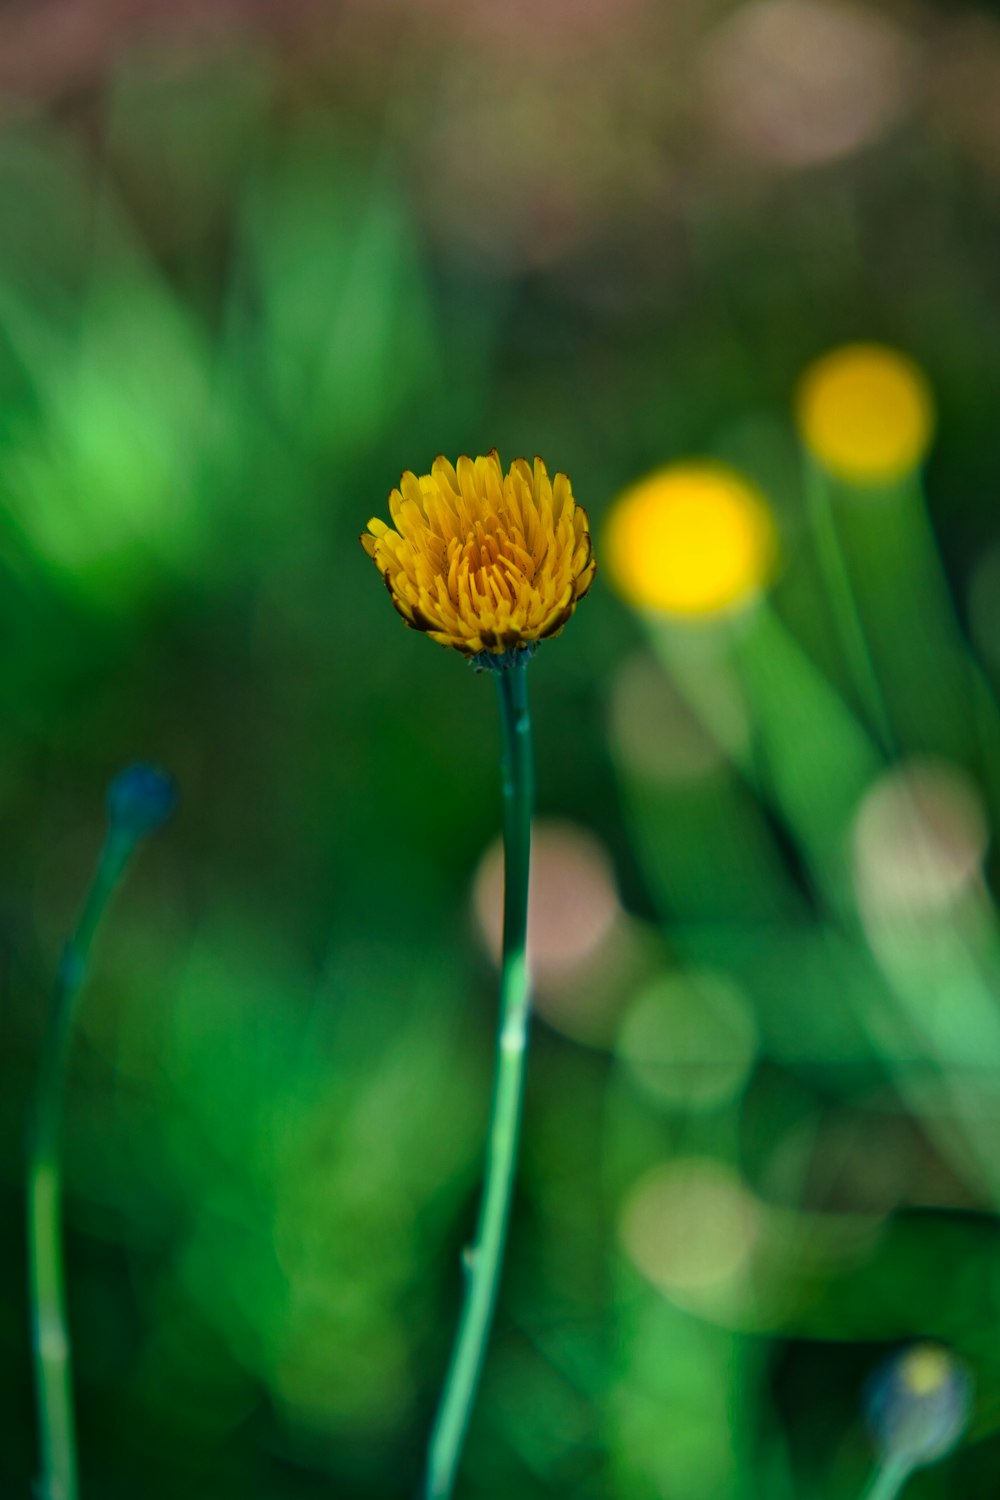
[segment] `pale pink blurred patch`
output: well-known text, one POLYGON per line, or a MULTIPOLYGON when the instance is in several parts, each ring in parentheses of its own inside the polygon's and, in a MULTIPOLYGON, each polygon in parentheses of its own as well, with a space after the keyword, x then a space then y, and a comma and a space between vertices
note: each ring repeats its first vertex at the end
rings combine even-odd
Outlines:
MULTIPOLYGON (((541 986, 565 981, 593 957, 609 935, 620 913, 612 867, 602 844, 590 834, 570 823, 542 822, 533 826, 528 931, 529 960, 535 981, 541 986)), ((499 962, 501 948, 503 861, 502 842, 496 842, 485 852, 476 874, 473 899, 478 928, 494 961, 499 962)))
POLYGON ((757 0, 742 6, 711 33, 702 58, 703 104, 709 123, 727 146, 770 166, 805 167, 842 158, 874 142, 901 119, 913 101, 919 58, 916 40, 886 16, 845 0, 757 0))
POLYGON ((962 769, 933 759, 916 759, 886 773, 867 794, 856 816, 852 836, 855 889, 863 916, 870 921, 895 918, 926 919, 952 908, 962 897, 980 887, 982 867, 989 841, 989 823, 980 793, 962 769))
MULTIPOLYGON (((641 938, 619 904, 612 864, 602 844, 590 833, 568 822, 542 821, 533 825, 528 940, 535 1007, 550 1026, 585 1046, 610 1047, 619 1027, 621 1008, 634 989, 635 974, 647 961, 641 938)), ((499 963, 501 946, 503 860, 502 843, 499 839, 485 850, 475 875, 472 898, 473 913, 480 938, 495 963, 499 963)))
MULTIPOLYGON (((528 948, 533 977, 539 985, 564 982, 591 959, 607 939, 621 912, 611 863, 601 843, 592 835, 569 822, 542 822, 533 825, 529 903, 528 948)), ((484 852, 475 877, 473 900, 478 930, 495 963, 499 961, 501 951, 503 863, 502 841, 496 841, 484 852)))

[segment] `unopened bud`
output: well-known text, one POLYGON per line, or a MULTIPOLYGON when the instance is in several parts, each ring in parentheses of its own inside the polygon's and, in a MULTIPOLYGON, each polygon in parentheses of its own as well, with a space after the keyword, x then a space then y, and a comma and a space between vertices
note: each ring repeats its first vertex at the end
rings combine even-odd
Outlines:
POLYGON ((924 1341, 908 1347, 880 1366, 868 1384, 866 1404, 869 1427, 884 1458, 915 1467, 931 1463, 953 1449, 968 1424, 972 1401, 972 1378, 966 1367, 944 1346, 924 1341))
POLYGON ((168 821, 175 809, 177 801, 176 783, 169 774, 152 765, 138 763, 121 771, 110 784, 107 801, 108 814, 113 830, 134 840, 154 831, 168 821))

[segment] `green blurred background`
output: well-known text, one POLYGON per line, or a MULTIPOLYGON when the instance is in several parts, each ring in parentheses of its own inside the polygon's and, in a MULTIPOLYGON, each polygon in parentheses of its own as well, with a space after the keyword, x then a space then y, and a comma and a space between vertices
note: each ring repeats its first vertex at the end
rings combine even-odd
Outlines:
POLYGON ((763 486, 781 526, 783 566, 769 600, 734 632, 637 619, 601 576, 568 630, 531 664, 538 758, 538 1000, 510 1256, 460 1489, 468 1497, 831 1500, 858 1495, 874 1462, 860 1407, 865 1377, 900 1340, 943 1338, 970 1362, 979 1395, 967 1446, 913 1482, 913 1495, 995 1496, 1000 1478, 1000 952, 989 829, 1000 805, 994 684, 1000 676, 1000 258, 1000 25, 988 8, 807 0, 232 1, 40 0, 0 7, 0 547, 2 887, 0 1494, 28 1496, 35 1465, 23 1246, 23 1126, 58 953, 97 855, 108 778, 137 756, 171 767, 182 789, 179 818, 144 851, 101 939, 83 1007, 66 1108, 67 1256, 86 1500, 410 1495, 447 1357, 476 1201, 492 1064, 499 738, 492 682, 400 625, 356 539, 404 468, 426 471, 437 453, 537 454, 568 474, 597 531, 616 493, 652 467, 695 453, 725 458, 763 486), (847 657, 809 518, 791 398, 802 368, 831 345, 881 339, 918 359, 936 392, 940 430, 926 473, 880 496, 832 495, 894 737, 882 748, 847 657))

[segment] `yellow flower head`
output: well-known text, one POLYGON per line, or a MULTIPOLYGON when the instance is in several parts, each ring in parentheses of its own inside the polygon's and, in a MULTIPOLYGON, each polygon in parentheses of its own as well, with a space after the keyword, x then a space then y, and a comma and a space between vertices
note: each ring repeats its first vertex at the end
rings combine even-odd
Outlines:
POLYGON ((809 366, 800 381, 796 399, 797 424, 805 444, 824 467, 836 475, 859 484, 879 484, 898 479, 915 470, 925 456, 934 431, 934 406, 930 388, 920 368, 907 355, 874 343, 861 343, 837 348, 809 366))
POLYGON ((611 578, 627 601, 637 607, 688 618, 703 618, 737 609, 750 601, 770 580, 777 554, 776 531, 765 499, 742 475, 722 464, 705 460, 692 460, 660 468, 625 491, 612 508, 605 528, 604 547, 611 578))
POLYGON ((954 1361, 947 1351, 936 1345, 926 1343, 917 1345, 905 1352, 899 1362, 899 1376, 902 1384, 913 1396, 925 1396, 942 1389, 953 1376, 954 1361))
POLYGON ((558 634, 590 587, 595 571, 587 513, 574 500, 569 479, 559 472, 551 482, 545 464, 536 457, 533 470, 525 459, 516 459, 505 476, 496 450, 483 458, 460 457, 455 465, 440 456, 427 476, 406 472, 388 498, 394 528, 373 517, 360 541, 382 575, 397 610, 408 625, 469 656, 502 656, 558 634))

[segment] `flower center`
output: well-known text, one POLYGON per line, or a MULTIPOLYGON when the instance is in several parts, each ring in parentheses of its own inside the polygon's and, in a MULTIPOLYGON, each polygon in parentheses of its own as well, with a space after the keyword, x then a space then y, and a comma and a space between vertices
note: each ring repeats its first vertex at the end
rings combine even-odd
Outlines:
POLYGON ((517 594, 534 580, 537 564, 524 545, 524 539, 519 529, 513 526, 508 529, 496 515, 489 515, 483 520, 476 520, 470 533, 464 538, 452 537, 447 546, 447 583, 449 596, 457 606, 460 602, 460 578, 467 576, 471 587, 478 596, 513 603, 517 594))

